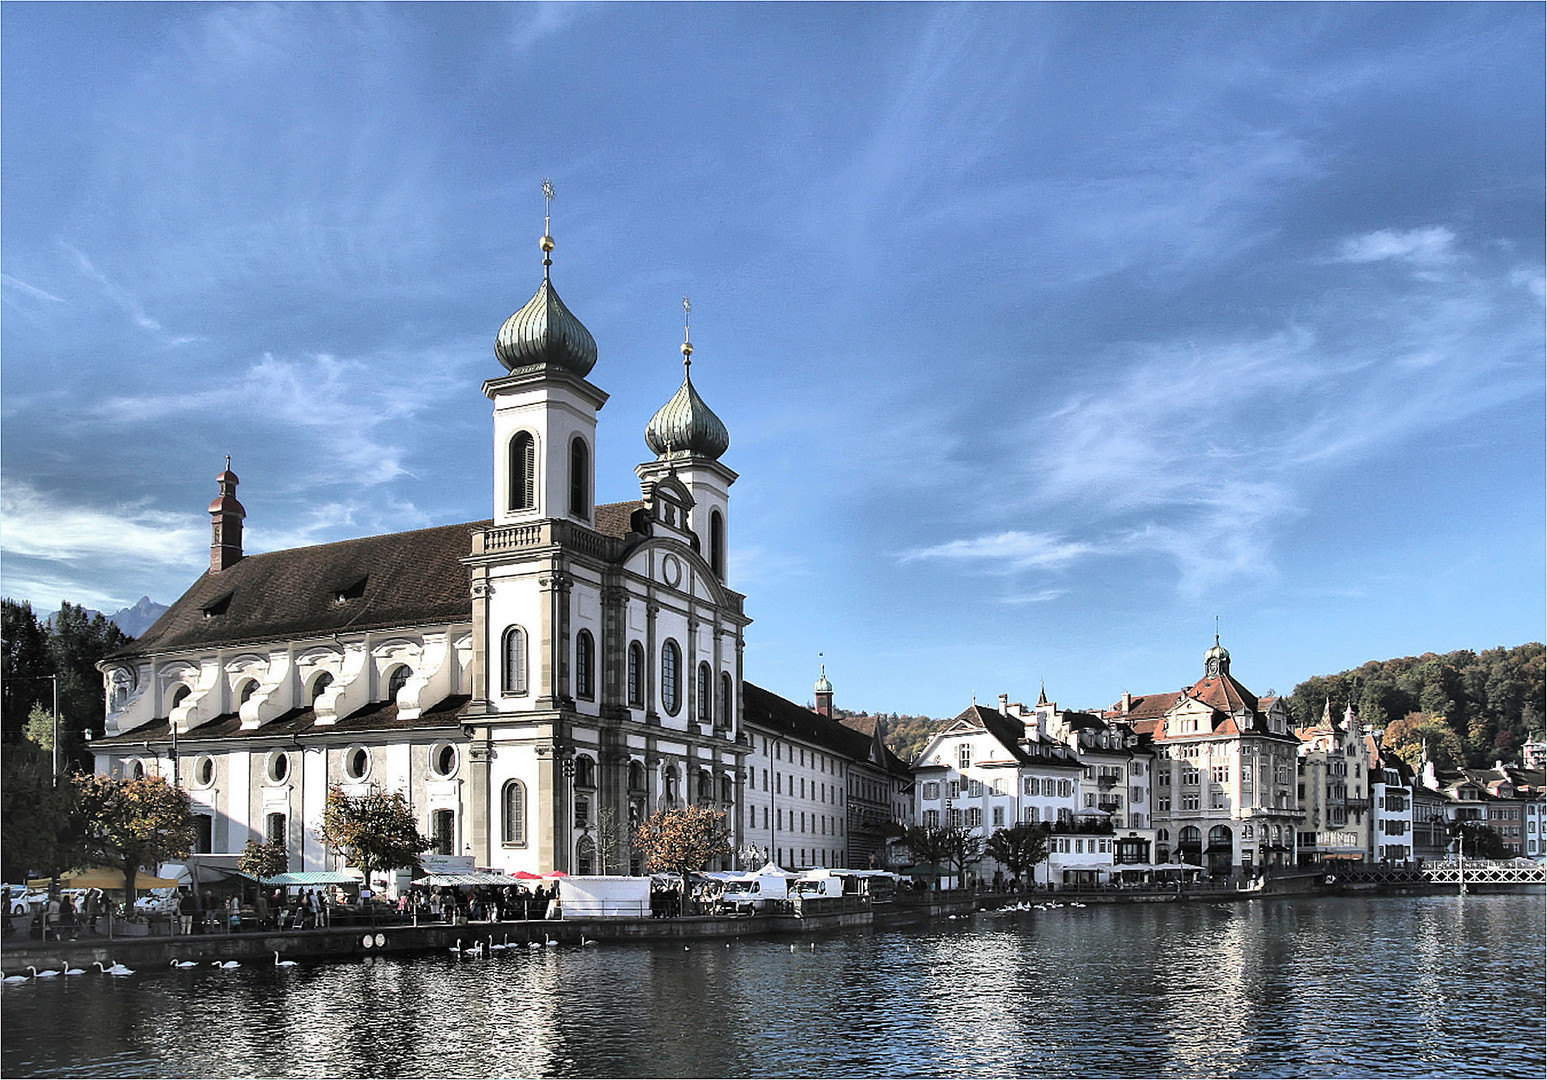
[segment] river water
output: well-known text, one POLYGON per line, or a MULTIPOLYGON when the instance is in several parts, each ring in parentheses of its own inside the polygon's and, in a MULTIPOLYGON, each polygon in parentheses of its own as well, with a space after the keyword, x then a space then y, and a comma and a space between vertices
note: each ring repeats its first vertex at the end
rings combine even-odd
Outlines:
POLYGON ((507 950, 478 959, 436 955, 305 966, 143 971, 124 979, 92 974, 6 986, 0 996, 0 1075, 220 1077, 789 1076, 1542 1076, 1547 1068, 1543 895, 1465 897, 1284 899, 1229 905, 1141 905, 976 915, 915 928, 752 940, 507 950))

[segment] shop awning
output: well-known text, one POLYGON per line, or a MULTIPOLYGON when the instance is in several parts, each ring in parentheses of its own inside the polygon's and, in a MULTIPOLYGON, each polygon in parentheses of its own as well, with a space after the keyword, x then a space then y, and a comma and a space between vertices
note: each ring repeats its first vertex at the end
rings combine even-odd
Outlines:
POLYGON ((297 886, 361 886, 362 880, 359 876, 338 872, 316 871, 304 872, 288 872, 260 879, 241 871, 237 871, 236 875, 251 881, 255 881, 264 886, 286 887, 297 886))
POLYGON ((448 873, 430 874, 414 880, 413 885, 446 886, 493 886, 512 887, 519 883, 515 877, 491 872, 471 872, 469 873, 448 873))
MULTIPOLYGON (((125 882, 122 871, 105 866, 70 871, 61 875, 61 887, 81 889, 99 888, 106 890, 123 890, 125 882)), ((142 871, 136 876, 135 887, 137 891, 159 888, 171 888, 179 885, 178 879, 164 878, 142 871)), ((50 888, 51 878, 36 878, 27 880, 28 888, 45 889, 50 888)))

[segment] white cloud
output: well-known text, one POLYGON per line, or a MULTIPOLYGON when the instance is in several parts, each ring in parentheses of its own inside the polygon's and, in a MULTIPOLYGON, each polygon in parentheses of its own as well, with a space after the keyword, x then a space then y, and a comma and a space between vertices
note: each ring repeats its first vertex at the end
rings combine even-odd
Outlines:
POLYGON ((995 534, 954 541, 905 553, 902 557, 904 562, 932 559, 997 563, 1017 569, 1053 569, 1063 566, 1080 557, 1094 553, 1096 549, 1090 544, 1066 541, 1052 534, 1010 530, 995 534))
POLYGON ((1455 233, 1443 226, 1426 226, 1403 232, 1380 230, 1342 240, 1339 249, 1338 261, 1357 263, 1397 261, 1420 265, 1435 265, 1451 262, 1455 257, 1454 245, 1455 233))
POLYGON ((154 511, 143 505, 123 504, 111 507, 94 507, 66 503, 51 493, 40 491, 28 483, 8 480, 0 488, 0 517, 5 521, 0 536, 0 550, 8 556, 25 556, 55 560, 180 567, 199 564, 201 552, 209 543, 208 530, 191 525, 187 515, 154 511))
POLYGON ((8 289, 15 290, 32 299, 58 303, 65 303, 63 299, 17 278, 9 274, 0 273, 0 282, 8 289))

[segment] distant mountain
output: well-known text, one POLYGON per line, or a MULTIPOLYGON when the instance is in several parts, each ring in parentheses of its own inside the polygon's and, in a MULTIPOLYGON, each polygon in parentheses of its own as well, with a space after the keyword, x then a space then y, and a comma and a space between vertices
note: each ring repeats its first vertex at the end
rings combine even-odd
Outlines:
MULTIPOLYGON (((159 604, 152 601, 145 595, 135 604, 104 617, 115 624, 128 636, 137 637, 144 633, 162 614, 168 610, 168 605, 159 604)), ((54 628, 57 618, 57 612, 48 616, 45 621, 50 629, 54 628)), ((104 614, 92 609, 83 609, 87 619, 104 614)))

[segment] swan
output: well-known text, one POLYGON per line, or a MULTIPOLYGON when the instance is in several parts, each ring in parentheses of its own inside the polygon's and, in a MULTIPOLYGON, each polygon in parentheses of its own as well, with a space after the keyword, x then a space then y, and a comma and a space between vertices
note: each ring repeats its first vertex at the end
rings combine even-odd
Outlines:
POLYGON ((560 942, 548 936, 545 931, 544 940, 544 946, 549 947, 559 946, 560 942))
POLYGON ((460 956, 463 952, 460 938, 457 938, 454 946, 447 950, 453 954, 460 956))
POLYGON ((533 941, 526 944, 529 949, 538 949, 543 948, 543 944, 533 941))
POLYGON ((71 976, 84 974, 86 970, 79 968, 71 968, 67 966, 63 973, 66 976, 71 976))
POLYGON ((796 952, 796 946, 790 943, 789 948, 790 953, 793 954, 796 952))
POLYGON ((9 975, 0 980, 1 983, 14 984, 29 981, 30 976, 14 975, 9 975))
POLYGON ((116 976, 126 976, 134 974, 134 970, 127 967, 120 962, 115 962, 110 968, 106 969, 108 974, 116 976))
POLYGON ((274 951, 275 963, 276 967, 287 967, 298 966, 296 962, 291 960, 282 960, 278 950, 274 951))
POLYGON ((480 941, 474 944, 468 951, 475 956, 480 957, 484 955, 484 943, 480 941))
POLYGON ((56 977, 61 973, 56 970, 51 970, 38 971, 33 965, 28 965, 28 968, 34 978, 47 978, 56 977))
POLYGON ((192 968, 197 966, 197 962, 193 961, 180 961, 176 959, 172 959, 170 963, 171 966, 184 969, 192 968))
POLYGON ((489 951, 502 951, 507 949, 510 947, 508 941, 508 933, 504 938, 504 943, 496 944, 491 941, 488 945, 489 951))
POLYGON ((582 932, 580 943, 582 947, 596 946, 598 943, 598 939, 590 939, 582 932))
POLYGON ((224 962, 216 961, 212 962, 213 966, 223 969, 233 969, 241 966, 240 962, 235 960, 229 960, 224 962))

